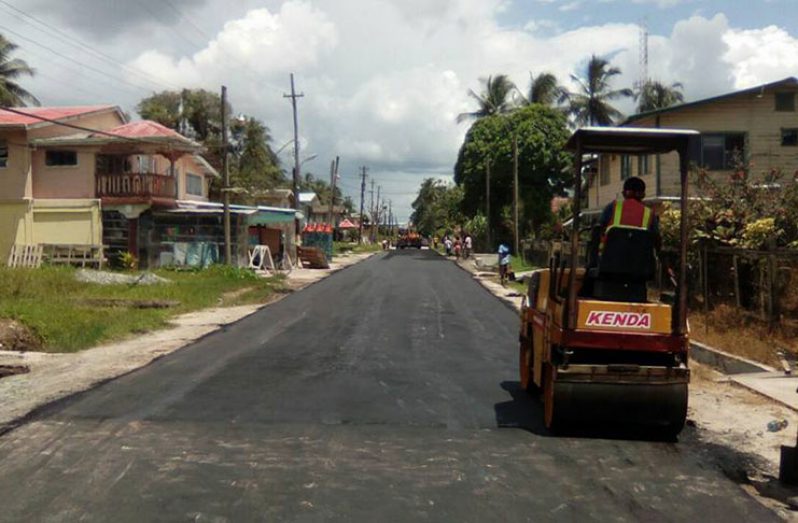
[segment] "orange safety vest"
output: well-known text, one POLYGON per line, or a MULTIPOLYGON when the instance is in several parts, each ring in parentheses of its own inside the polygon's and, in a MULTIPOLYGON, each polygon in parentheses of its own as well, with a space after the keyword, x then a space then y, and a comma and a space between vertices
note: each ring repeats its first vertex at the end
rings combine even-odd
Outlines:
POLYGON ((603 251, 607 238, 608 231, 614 227, 620 227, 647 230, 651 224, 652 218, 652 213, 651 209, 635 199, 629 199, 627 200, 617 200, 615 201, 611 220, 605 229, 602 234, 600 246, 600 253, 603 251))

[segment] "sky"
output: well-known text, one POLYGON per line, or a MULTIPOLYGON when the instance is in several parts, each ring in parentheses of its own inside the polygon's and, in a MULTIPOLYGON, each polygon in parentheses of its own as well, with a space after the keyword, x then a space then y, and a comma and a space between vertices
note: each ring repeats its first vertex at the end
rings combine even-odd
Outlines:
MULTIPOLYGON (((469 123, 455 124, 457 114, 475 109, 467 90, 480 90, 482 78, 507 73, 522 92, 527 89, 530 73, 552 72, 569 88, 571 74, 580 74, 592 53, 603 57, 622 70, 615 87, 631 87, 640 77, 640 25, 648 28, 648 77, 667 83, 681 82, 688 101, 798 75, 798 13, 795 0, 179 0, 0 0, 0 33, 21 47, 16 53, 38 71, 35 77, 21 82, 46 105, 115 103, 135 117, 135 103, 154 92, 185 87, 218 90, 224 83, 235 111, 262 119, 272 131, 274 150, 291 142, 293 130, 290 101, 282 96, 290 90, 289 74, 294 72, 299 99, 300 158, 305 159, 303 171, 328 178, 331 159, 341 156, 341 188, 358 203, 360 195, 359 166, 368 166, 367 206, 371 179, 391 203, 400 221, 407 220, 420 182, 429 176, 451 181, 456 155, 469 123)), ((291 168, 291 146, 283 147, 280 159, 291 168)), ((621 111, 632 112, 632 101, 619 104, 621 111)))

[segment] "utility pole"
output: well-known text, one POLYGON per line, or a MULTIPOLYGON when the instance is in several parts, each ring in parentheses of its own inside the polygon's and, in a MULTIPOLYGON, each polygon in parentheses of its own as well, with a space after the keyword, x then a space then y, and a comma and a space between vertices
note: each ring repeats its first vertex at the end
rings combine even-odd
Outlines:
POLYGON ((388 233, 389 237, 392 237, 393 233, 393 223, 392 204, 392 200, 388 199, 388 233))
POLYGON ((376 217, 375 221, 376 227, 375 241, 379 236, 380 232, 381 212, 382 206, 381 208, 380 196, 381 186, 378 186, 377 190, 376 213, 376 217))
POLYGON ((336 182, 338 174, 339 157, 337 155, 335 160, 331 162, 331 179, 330 184, 331 190, 330 205, 328 215, 328 221, 333 229, 335 228, 334 217, 335 196, 336 182))
POLYGON ((374 187, 375 181, 372 177, 371 181, 370 198, 370 225, 369 238, 372 243, 374 240, 373 232, 374 230, 374 224, 373 226, 375 212, 374 211, 374 187))
MULTIPOLYGON (((300 210, 299 193, 299 180, 300 172, 298 130, 297 103, 297 98, 304 97, 303 93, 297 94, 295 90, 294 77, 293 72, 290 75, 291 91, 291 95, 285 94, 282 97, 291 99, 293 113, 294 135, 294 169, 292 185, 295 204, 295 210, 300 210)), ((295 226, 297 237, 299 234, 299 220, 295 217, 295 226)))
POLYGON ((486 232, 487 246, 488 252, 492 251, 493 247, 491 239, 491 225, 490 202, 490 159, 488 159, 486 163, 486 232))
POLYGON ((226 109, 227 95, 227 88, 223 85, 221 88, 221 115, 222 137, 222 154, 223 186, 223 216, 224 238, 224 261, 226 265, 230 265, 232 261, 231 228, 230 201, 230 184, 228 160, 228 144, 227 121, 226 109))
POLYGON ((363 237, 363 227, 364 205, 366 182, 366 177, 367 169, 364 165, 361 169, 361 183, 360 206, 359 235, 359 243, 362 243, 363 237))
POLYGON ((513 140, 513 202, 514 224, 514 255, 520 257, 519 244, 519 203, 518 158, 518 146, 517 139, 514 135, 513 140))

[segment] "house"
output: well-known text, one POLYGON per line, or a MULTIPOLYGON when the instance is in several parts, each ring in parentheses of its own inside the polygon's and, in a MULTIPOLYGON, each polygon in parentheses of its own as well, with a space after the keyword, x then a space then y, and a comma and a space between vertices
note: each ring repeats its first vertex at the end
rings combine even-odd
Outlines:
POLYGON ((314 205, 319 205, 320 201, 317 194, 314 192, 300 192, 298 196, 299 196, 299 205, 298 210, 303 214, 306 219, 310 216, 312 209, 314 205))
POLYGON ((294 208, 294 198, 292 190, 288 189, 273 189, 258 195, 257 199, 260 204, 267 206, 282 208, 294 208))
POLYGON ((203 146, 155 122, 147 121, 129 122, 118 106, 97 106, 20 108, 13 111, 0 110, 0 260, 5 261, 13 244, 83 245, 99 248, 104 244, 111 255, 127 251, 136 255, 144 266, 158 266, 161 252, 172 248, 162 237, 162 230, 181 226, 170 211, 177 210, 179 201, 207 201, 209 178, 219 175, 200 155, 203 146))
MULTIPOLYGON (((317 203, 312 206, 310 210, 310 214, 307 220, 311 223, 326 223, 330 222, 330 206, 325 204, 317 203)), ((346 216, 346 209, 340 205, 334 205, 332 209, 332 220, 334 227, 346 216)))
MULTIPOLYGON (((695 129, 701 133, 698 164, 712 175, 720 176, 731 171, 738 164, 738 158, 747 161, 755 173, 778 169, 790 175, 798 170, 798 114, 796 110, 797 78, 786 79, 718 96, 631 116, 619 126, 634 127, 695 129)), ((665 155, 640 156, 622 155, 603 155, 599 157, 595 175, 591 176, 588 193, 587 214, 599 212, 607 204, 620 196, 623 182, 629 176, 640 176, 647 184, 647 200, 655 203, 675 199, 679 194, 678 157, 673 153, 665 155)))

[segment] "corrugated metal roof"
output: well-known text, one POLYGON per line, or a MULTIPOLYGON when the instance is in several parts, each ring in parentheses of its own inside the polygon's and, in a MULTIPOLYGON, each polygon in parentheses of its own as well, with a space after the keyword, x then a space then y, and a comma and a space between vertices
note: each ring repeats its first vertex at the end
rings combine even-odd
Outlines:
POLYGON ((113 109, 117 107, 110 105, 97 105, 95 106, 78 106, 56 107, 27 107, 13 108, 17 111, 27 113, 27 115, 22 115, 6 111, 0 110, 0 127, 13 126, 11 127, 28 126, 44 123, 40 118, 45 118, 53 120, 60 120, 86 114, 113 109))

